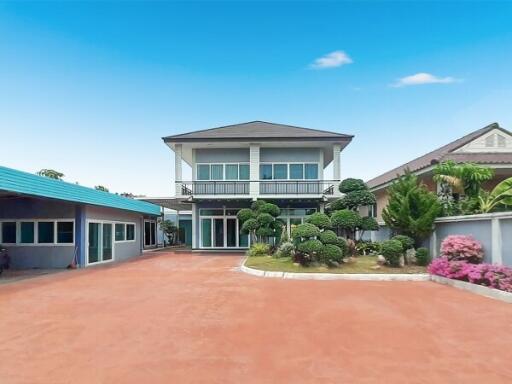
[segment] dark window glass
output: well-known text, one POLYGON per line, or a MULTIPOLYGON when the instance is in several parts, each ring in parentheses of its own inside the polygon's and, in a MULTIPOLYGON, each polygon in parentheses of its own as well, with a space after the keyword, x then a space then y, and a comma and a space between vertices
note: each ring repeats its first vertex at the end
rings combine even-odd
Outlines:
POLYGON ((305 179, 318 179, 318 165, 316 164, 305 164, 305 179))
POLYGON ((290 164, 290 179, 303 179, 304 177, 304 173, 303 175, 304 169, 304 165, 302 164, 290 164))
POLYGON ((273 175, 274 179, 287 179, 288 177, 288 165, 286 164, 274 164, 274 173, 273 175))
POLYGON ((125 225, 123 224, 115 224, 115 240, 118 241, 124 241, 125 239, 125 225))
POLYGON ((54 243, 54 222, 39 222, 38 225, 38 243, 54 243))
POLYGON ((3 222, 2 225, 2 242, 5 243, 16 243, 16 223, 14 222, 3 222))
POLYGON ((20 242, 26 244, 30 244, 34 243, 34 222, 21 222, 20 225, 20 242))
POLYGON ((73 233, 74 223, 72 222, 57 222, 57 243, 73 243, 73 233))
POLYGON ((260 165, 260 179, 263 180, 271 180, 272 178, 272 165, 270 164, 264 164, 260 165))
POLYGON ((126 239, 129 240, 134 240, 135 238, 135 225, 133 224, 127 224, 126 227, 126 239))
POLYGON ((242 180, 249 180, 250 176, 249 165, 247 164, 240 164, 239 167, 239 179, 242 180))

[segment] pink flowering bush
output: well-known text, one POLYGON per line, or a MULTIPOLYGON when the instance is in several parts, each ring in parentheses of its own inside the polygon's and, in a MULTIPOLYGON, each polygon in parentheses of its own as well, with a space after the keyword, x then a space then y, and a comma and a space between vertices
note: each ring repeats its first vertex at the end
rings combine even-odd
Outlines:
POLYGON ((447 278, 465 281, 509 292, 512 292, 512 267, 494 265, 485 263, 481 264, 473 264, 466 261, 451 261, 446 257, 441 257, 432 261, 428 268, 429 273, 447 278))
POLYGON ((459 235, 449 235, 441 242, 441 255, 447 258, 451 261, 465 261, 476 264, 482 261, 484 254, 482 244, 471 236, 459 235))

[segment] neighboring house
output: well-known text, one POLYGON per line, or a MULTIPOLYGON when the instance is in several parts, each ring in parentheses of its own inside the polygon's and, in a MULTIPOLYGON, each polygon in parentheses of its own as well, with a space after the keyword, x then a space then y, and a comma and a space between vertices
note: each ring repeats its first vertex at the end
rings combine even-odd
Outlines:
POLYGON ((340 153, 350 142, 353 136, 338 133, 258 121, 163 137, 164 142, 175 152, 175 198, 155 200, 157 204, 179 211, 187 210, 192 212, 192 249, 237 249, 246 248, 250 245, 248 236, 241 233, 237 215, 239 209, 249 207, 254 200, 263 199, 276 204, 281 208, 281 219, 286 223, 288 232, 295 225, 302 223, 305 216, 316 211, 322 211, 328 200, 339 197, 338 186, 340 179, 340 153), (192 180, 183 180, 183 161, 192 168, 192 180), (325 180, 324 169, 332 163, 334 180, 325 180))
POLYGON ((161 208, 153 204, 128 198, 113 194, 0 166, 0 242, 8 251, 13 268, 64 268, 74 261, 77 266, 86 266, 116 260, 121 260, 140 255, 144 248, 156 247, 157 223, 161 208))
POLYGON ((475 131, 448 144, 374 178, 367 182, 371 190, 375 193, 377 200, 376 206, 371 208, 369 213, 377 217, 378 222, 382 223, 382 211, 388 203, 387 187, 408 169, 419 176, 420 180, 433 192, 437 192, 437 185, 433 180, 433 170, 438 163, 449 160, 459 163, 470 162, 490 167, 495 170, 495 178, 482 186, 486 189, 490 189, 503 180, 512 176, 512 133, 495 123, 485 127, 475 131))

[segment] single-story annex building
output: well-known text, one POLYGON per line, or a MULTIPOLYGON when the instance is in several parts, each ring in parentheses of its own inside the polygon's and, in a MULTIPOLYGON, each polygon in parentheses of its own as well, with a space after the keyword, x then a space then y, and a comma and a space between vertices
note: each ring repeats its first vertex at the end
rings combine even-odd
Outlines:
POLYGON ((64 268, 71 264, 82 267, 117 260, 121 260, 140 255, 145 248, 154 248, 157 242, 157 220, 161 213, 161 208, 154 204, 109 193, 0 166, 0 243, 7 251, 13 268, 64 268))

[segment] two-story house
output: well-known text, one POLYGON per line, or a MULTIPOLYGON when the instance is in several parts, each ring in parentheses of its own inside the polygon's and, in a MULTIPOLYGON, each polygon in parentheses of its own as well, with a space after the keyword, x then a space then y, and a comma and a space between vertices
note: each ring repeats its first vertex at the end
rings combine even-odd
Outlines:
POLYGON ((340 153, 352 140, 353 136, 338 133, 258 121, 250 122, 164 137, 164 141, 175 153, 175 197, 165 203, 167 207, 179 210, 190 210, 192 214, 192 249, 237 249, 246 248, 250 245, 248 236, 241 234, 237 214, 238 210, 249 207, 254 200, 261 199, 277 204, 281 209, 281 218, 289 231, 295 225, 302 223, 305 216, 316 211, 322 211, 328 201, 339 196, 338 185, 340 181, 340 153), (183 162, 192 168, 192 180, 183 180, 183 162), (332 162, 333 179, 325 179, 324 170, 332 162))

